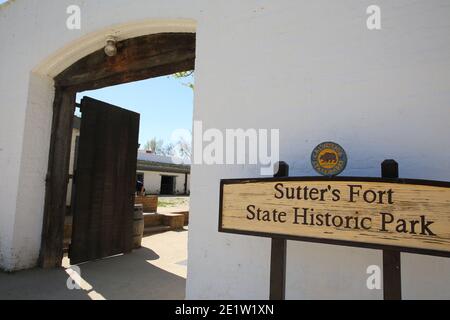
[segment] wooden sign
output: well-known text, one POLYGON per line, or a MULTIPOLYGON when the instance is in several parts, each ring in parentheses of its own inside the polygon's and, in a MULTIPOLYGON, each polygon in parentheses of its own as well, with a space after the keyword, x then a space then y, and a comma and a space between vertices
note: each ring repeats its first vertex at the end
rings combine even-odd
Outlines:
POLYGON ((288 178, 234 179, 221 181, 221 190, 219 224, 219 231, 233 233, 271 237, 383 249, 394 248, 404 251, 445 256, 450 256, 450 182, 443 182, 420 180, 341 177, 330 178, 322 177, 290 177, 288 178))

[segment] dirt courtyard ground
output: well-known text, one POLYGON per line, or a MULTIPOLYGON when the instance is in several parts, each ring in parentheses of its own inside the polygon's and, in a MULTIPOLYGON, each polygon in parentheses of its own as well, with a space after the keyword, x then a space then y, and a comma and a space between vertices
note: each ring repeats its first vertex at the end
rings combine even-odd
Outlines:
POLYGON ((189 211, 189 200, 190 200, 189 196, 169 196, 159 195, 158 198, 158 210, 157 208, 158 213, 165 213, 174 212, 189 211))
POLYGON ((184 299, 187 269, 187 237, 188 233, 187 229, 182 231, 172 231, 148 236, 143 239, 143 246, 129 254, 116 256, 79 265, 81 273, 80 289, 69 289, 67 285, 74 287, 74 283, 69 276, 71 272, 68 259, 64 259, 62 268, 48 270, 34 269, 9 274, 0 272, 0 299, 30 299, 34 300, 45 299, 75 299, 92 300, 115 299, 184 299))

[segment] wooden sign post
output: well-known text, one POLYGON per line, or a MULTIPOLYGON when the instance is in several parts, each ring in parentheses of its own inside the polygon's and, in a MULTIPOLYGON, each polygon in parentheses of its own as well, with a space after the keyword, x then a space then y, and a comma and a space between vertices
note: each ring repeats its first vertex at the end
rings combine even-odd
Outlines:
POLYGON ((230 233, 268 237, 272 239, 270 282, 270 299, 284 299, 286 263, 286 240, 295 240, 378 249, 383 250, 384 299, 401 299, 400 252, 405 252, 450 257, 450 182, 403 179, 398 179, 398 164, 392 160, 385 160, 382 165, 382 178, 356 177, 288 177, 288 165, 280 162, 280 171, 272 178, 240 179, 227 179, 221 181, 219 224, 219 231, 230 233))
MULTIPOLYGON (((384 300, 401 300, 401 250, 395 250, 384 249, 383 252, 383 294, 384 300)), ((381 166, 382 177, 395 179, 399 177, 398 163, 394 160, 384 160, 381 166)))
MULTIPOLYGON (((270 276, 270 292, 269 296, 270 300, 284 300, 285 298, 286 265, 287 241, 284 237, 276 238, 272 238, 271 243, 271 253, 270 276)), ((277 172, 273 177, 289 177, 289 167, 287 163, 283 162, 279 162, 277 172)))

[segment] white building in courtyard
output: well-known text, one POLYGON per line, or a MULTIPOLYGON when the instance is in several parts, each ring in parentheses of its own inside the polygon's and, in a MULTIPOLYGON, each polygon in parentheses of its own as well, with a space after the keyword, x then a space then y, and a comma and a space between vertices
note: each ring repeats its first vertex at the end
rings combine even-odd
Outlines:
POLYGON ((190 163, 185 160, 179 158, 159 155, 146 151, 139 150, 137 158, 137 179, 143 182, 146 194, 177 195, 188 195, 190 191, 190 163))
MULTIPOLYGON (((137 154, 136 179, 143 182, 146 194, 159 195, 189 195, 190 191, 190 160, 155 154, 150 151, 138 150, 137 154)), ((72 198, 73 178, 75 172, 76 160, 78 153, 78 148, 81 123, 82 119, 78 116, 74 116, 72 134, 69 169, 69 180, 67 194, 67 205, 70 206, 73 200, 72 198)))

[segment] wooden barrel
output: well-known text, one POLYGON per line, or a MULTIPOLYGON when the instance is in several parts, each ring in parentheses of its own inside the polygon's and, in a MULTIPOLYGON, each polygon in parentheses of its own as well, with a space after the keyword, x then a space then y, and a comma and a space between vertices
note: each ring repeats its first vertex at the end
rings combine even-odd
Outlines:
POLYGON ((135 204, 134 206, 133 223, 133 248, 140 248, 142 240, 144 229, 143 207, 143 205, 141 204, 135 204))

